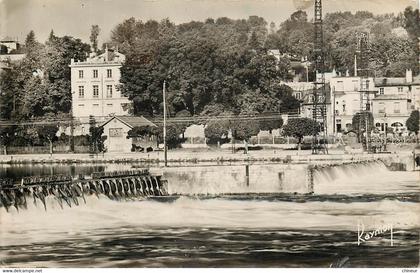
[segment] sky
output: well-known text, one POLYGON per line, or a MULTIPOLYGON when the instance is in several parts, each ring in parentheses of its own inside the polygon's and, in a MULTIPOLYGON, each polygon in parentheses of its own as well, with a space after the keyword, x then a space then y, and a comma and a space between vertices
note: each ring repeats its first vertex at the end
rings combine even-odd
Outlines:
MULTIPOLYGON (((311 5, 314 0, 0 0, 0 38, 11 37, 23 41, 29 31, 34 30, 38 40, 42 42, 46 40, 51 30, 58 36, 70 35, 81 39, 85 42, 89 42, 90 29, 91 25, 98 24, 102 30, 99 39, 100 43, 105 42, 109 39, 111 30, 119 23, 126 19, 133 17, 146 21, 150 19, 160 20, 166 18, 176 23, 188 22, 192 20, 202 21, 209 17, 214 18, 226 16, 234 19, 247 18, 251 15, 257 15, 265 18, 268 23, 273 22, 277 25, 288 18, 297 8, 311 5)), ((410 5, 418 9, 418 0, 323 0, 323 13, 335 11, 350 11, 367 10, 376 14, 391 13, 399 13, 410 5)), ((313 7, 309 6, 306 10, 311 18, 313 13, 313 7)))

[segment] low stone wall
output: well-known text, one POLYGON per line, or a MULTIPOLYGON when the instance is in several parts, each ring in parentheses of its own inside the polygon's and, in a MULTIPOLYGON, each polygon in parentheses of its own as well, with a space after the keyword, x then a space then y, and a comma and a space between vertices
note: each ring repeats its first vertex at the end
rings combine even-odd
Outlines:
MULTIPOLYGON (((19 154, 49 154, 50 152, 50 147, 48 146, 25 146, 23 147, 7 147, 7 149, 8 155, 19 154)), ((66 145, 59 145, 57 146, 53 146, 53 153, 69 153, 70 151, 70 146, 66 145)), ((75 153, 89 153, 90 146, 75 146, 75 153)))

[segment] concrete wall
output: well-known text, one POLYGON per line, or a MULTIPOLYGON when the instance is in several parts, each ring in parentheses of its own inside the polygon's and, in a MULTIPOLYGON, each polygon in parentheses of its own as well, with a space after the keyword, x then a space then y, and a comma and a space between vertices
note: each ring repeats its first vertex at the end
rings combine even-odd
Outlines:
POLYGON ((249 165, 249 185, 247 185, 246 174, 246 165, 231 166, 221 165, 220 166, 186 167, 166 168, 164 172, 164 176, 169 182, 169 193, 190 194, 208 194, 231 193, 241 193, 252 192, 256 193, 271 192, 295 192, 304 193, 308 192, 308 185, 307 174, 305 165, 273 165, 249 165))

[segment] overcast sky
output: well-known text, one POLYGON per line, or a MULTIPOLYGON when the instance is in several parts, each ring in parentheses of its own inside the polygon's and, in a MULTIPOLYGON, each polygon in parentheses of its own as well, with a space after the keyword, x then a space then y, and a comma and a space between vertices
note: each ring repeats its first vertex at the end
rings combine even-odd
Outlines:
MULTIPOLYGON (((297 7, 298 3, 313 2, 313 0, 0 0, 0 38, 8 37, 16 37, 22 41, 30 29, 34 30, 39 41, 45 41, 52 28, 58 36, 69 35, 80 38, 88 43, 91 24, 98 24, 101 29, 100 42, 107 40, 111 30, 115 25, 130 17, 134 17, 145 21, 149 19, 161 20, 167 18, 176 23, 187 22, 193 20, 203 20, 210 17, 215 18, 226 16, 232 18, 246 18, 251 15, 263 16, 268 22, 272 21, 277 24, 285 20, 297 7)), ((335 11, 347 11, 368 10, 376 14, 389 13, 399 13, 410 5, 418 7, 418 0, 323 0, 324 12, 335 11)), ((312 7, 308 7, 307 12, 312 17, 312 7)))

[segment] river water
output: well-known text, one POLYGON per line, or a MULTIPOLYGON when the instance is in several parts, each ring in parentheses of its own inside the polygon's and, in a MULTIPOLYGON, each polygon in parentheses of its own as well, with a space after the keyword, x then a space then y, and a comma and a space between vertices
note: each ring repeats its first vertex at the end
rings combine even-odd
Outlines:
MULTIPOLYGON (((339 265, 345 267, 415 267, 419 265, 420 189, 419 172, 389 172, 381 162, 364 165, 336 167, 315 173, 313 193, 309 193, 305 176, 305 166, 272 164, 249 166, 249 181, 245 177, 245 166, 240 165, 198 166, 178 166, 166 169, 164 173, 168 179, 171 196, 146 200, 114 201, 103 196, 97 197, 92 196, 78 206, 61 208, 55 200, 49 197, 46 212, 42 205, 36 206, 31 203, 27 210, 5 209, 0 207, 0 267, 326 267, 339 265), (358 241, 366 232, 392 225, 392 240, 390 230, 364 241, 358 241)), ((0 165, 0 177, 15 177, 63 173, 72 174, 131 169, 132 165, 116 164, 102 165, 0 165)))

